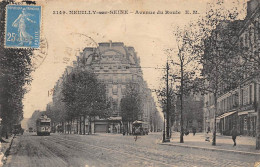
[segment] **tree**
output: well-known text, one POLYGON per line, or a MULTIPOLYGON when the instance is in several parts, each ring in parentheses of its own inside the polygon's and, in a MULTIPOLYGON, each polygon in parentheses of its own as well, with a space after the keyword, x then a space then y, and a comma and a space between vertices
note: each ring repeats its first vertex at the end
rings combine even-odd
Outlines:
POLYGON ((210 10, 207 11, 206 17, 202 18, 198 21, 199 32, 201 35, 200 39, 202 40, 200 48, 196 48, 200 51, 201 58, 200 62, 203 67, 202 74, 204 79, 204 83, 202 91, 208 93, 213 94, 214 100, 214 125, 212 145, 216 145, 216 115, 218 110, 217 101, 219 95, 224 92, 231 89, 236 87, 238 82, 237 81, 241 76, 233 74, 241 74, 239 73, 234 73, 234 69, 229 67, 234 67, 238 64, 238 60, 236 56, 237 50, 236 42, 238 32, 241 22, 235 20, 239 14, 235 4, 234 3, 235 7, 231 9, 225 9, 225 3, 220 1, 216 3, 209 4, 210 10))
MULTIPOLYGON (((166 137, 168 138, 171 136, 170 131, 170 129, 173 124, 175 120, 175 111, 176 93, 174 89, 173 90, 172 80, 170 80, 171 81, 171 85, 169 85, 169 76, 168 78, 167 75, 169 75, 167 71, 166 70, 166 74, 161 78, 163 87, 162 85, 159 90, 156 90, 157 96, 160 104, 163 111, 164 115, 166 115, 167 117, 166 121, 167 121, 166 133, 166 137), (168 117, 167 114, 168 114, 169 114, 168 117), (166 88, 165 86, 166 83, 166 88)), ((169 67, 167 62, 166 69, 167 70, 169 70, 169 67)), ((165 136, 163 136, 163 140, 165 137, 165 136)), ((165 118, 163 118, 164 120, 165 120, 165 118)), ((165 132, 165 129, 164 130, 165 132)))
POLYGON ((130 130, 128 125, 132 122, 136 120, 140 119, 140 115, 142 114, 142 100, 138 85, 139 84, 134 83, 130 83, 126 85, 126 89, 124 97, 121 99, 120 106, 122 114, 122 120, 123 122, 127 122, 127 134, 130 130))
POLYGON ((199 57, 198 55, 200 54, 201 50, 197 49, 198 48, 200 44, 200 40, 199 39, 196 35, 197 35, 192 28, 192 24, 188 26, 187 26, 182 29, 180 27, 176 27, 174 32, 174 36, 176 40, 177 49, 177 53, 176 54, 176 49, 172 48, 166 49, 166 53, 171 56, 171 61, 172 69, 174 69, 170 71, 170 80, 174 80, 175 84, 178 89, 176 94, 179 95, 180 103, 180 127, 181 125, 180 134, 180 143, 184 143, 183 135, 184 137, 183 118, 183 105, 184 97, 189 94, 192 89, 192 80, 195 79, 196 73, 197 73, 199 69, 198 67, 199 63, 198 64, 199 57))
MULTIPOLYGON (((66 115, 68 119, 79 117, 83 116, 84 124, 86 116, 88 117, 90 126, 89 127, 89 131, 91 134, 91 124, 92 118, 95 118, 97 116, 101 118, 105 118, 109 116, 109 105, 107 101, 105 85, 98 81, 94 73, 89 71, 81 70, 74 70, 67 76, 63 82, 62 91, 63 96, 62 100, 65 104, 66 115)), ((85 134, 85 125, 84 129, 83 133, 85 134)), ((80 123, 81 126, 81 120, 80 123)))
POLYGON ((0 93, 0 116, 2 119, 3 130, 2 132, 6 134, 6 138, 8 132, 11 132, 13 124, 18 124, 23 118, 23 107, 22 100, 24 95, 27 91, 25 87, 26 84, 30 84, 32 80, 30 74, 32 70, 31 61, 31 57, 33 53, 33 49, 11 48, 4 48, 5 30, 5 13, 6 5, 8 5, 8 2, 0 2, 0 23, 1 21, 0 28, 0 88, 1 86, 0 93))

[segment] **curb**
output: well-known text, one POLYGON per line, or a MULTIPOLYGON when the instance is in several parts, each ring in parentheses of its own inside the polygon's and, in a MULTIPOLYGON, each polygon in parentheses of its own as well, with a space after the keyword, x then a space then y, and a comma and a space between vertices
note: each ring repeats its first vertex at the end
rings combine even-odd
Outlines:
POLYGON ((260 153, 248 152, 244 151, 230 150, 223 149, 213 148, 201 147, 197 146, 183 145, 176 144, 172 143, 157 143, 160 145, 176 146, 178 147, 191 148, 203 150, 212 151, 221 152, 234 153, 246 155, 260 155, 260 153))

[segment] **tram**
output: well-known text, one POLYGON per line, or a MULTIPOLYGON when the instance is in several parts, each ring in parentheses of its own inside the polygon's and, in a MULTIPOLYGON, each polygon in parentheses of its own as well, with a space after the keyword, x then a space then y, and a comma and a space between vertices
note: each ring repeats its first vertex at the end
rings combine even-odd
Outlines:
POLYGON ((51 119, 46 116, 48 115, 42 115, 41 117, 37 119, 36 124, 37 134, 38 136, 45 135, 50 135, 51 129, 51 119))
POLYGON ((147 122, 139 121, 137 120, 133 122, 133 135, 148 135, 149 131, 149 127, 147 122))

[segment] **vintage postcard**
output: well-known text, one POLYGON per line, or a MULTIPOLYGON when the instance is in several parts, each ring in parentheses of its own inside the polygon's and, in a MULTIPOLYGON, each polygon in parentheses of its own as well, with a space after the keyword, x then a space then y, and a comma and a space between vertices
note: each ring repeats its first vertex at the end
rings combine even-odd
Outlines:
POLYGON ((260 166, 260 26, 260 0, 96 0, 45 0, 30 1, 18 0, 1 0, 0 5, 0 152, 0 166, 9 167, 36 167, 40 166, 57 167, 92 167, 121 166, 125 167, 204 166, 242 166, 260 166))

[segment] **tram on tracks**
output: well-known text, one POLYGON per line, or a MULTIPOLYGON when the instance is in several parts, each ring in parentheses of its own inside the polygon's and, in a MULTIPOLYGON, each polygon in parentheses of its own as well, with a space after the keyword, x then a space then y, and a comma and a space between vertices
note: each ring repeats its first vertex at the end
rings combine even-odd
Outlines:
POLYGON ((136 135, 148 135, 149 131, 149 126, 147 122, 139 121, 137 120, 133 122, 133 134, 136 135))
POLYGON ((51 131, 51 119, 46 116, 48 115, 42 115, 41 117, 37 119, 36 123, 37 135, 40 136, 45 135, 49 136, 51 131))

